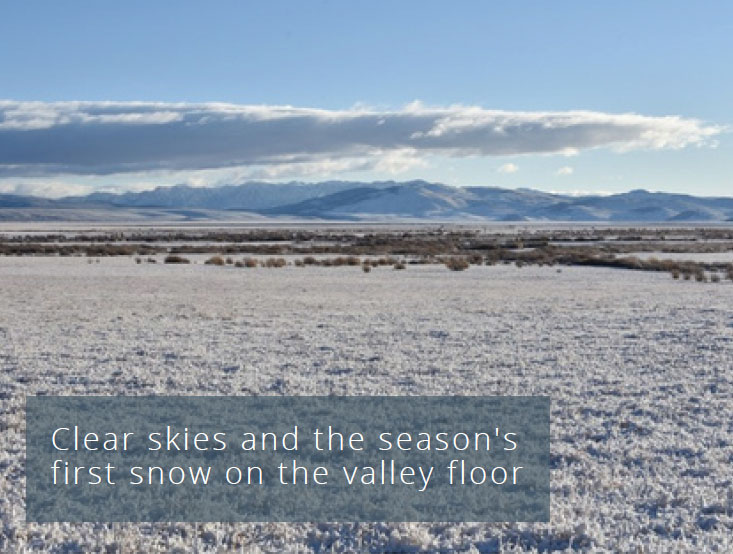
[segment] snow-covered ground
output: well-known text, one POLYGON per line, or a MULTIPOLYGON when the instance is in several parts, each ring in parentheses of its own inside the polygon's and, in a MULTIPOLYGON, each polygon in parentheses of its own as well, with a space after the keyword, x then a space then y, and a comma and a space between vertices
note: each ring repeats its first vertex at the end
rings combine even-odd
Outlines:
POLYGON ((574 549, 607 552, 732 552, 733 543, 733 284, 675 281, 667 274, 593 268, 474 266, 463 272, 451 272, 441 265, 409 266, 404 272, 381 266, 366 274, 358 267, 299 267, 243 269, 198 265, 135 264, 131 258, 105 258, 91 265, 86 258, 0 258, 0 551, 51 550, 56 552, 209 550, 280 551, 505 551, 574 549), (550 395, 552 399, 551 522, 546 524, 400 524, 378 523, 348 524, 67 524, 24 524, 24 395, 58 394, 391 395, 550 395))
POLYGON ((710 263, 733 263, 733 251, 727 251, 725 252, 719 252, 697 253, 693 252, 677 253, 653 252, 642 252, 624 254, 620 256, 635 256, 642 259, 656 258, 659 259, 681 260, 710 263))

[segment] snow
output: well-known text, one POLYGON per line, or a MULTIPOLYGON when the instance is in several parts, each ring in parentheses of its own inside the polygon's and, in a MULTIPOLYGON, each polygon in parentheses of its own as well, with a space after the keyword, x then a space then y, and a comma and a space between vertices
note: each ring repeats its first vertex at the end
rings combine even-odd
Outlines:
POLYGON ((2 517, 0 551, 39 549, 71 552, 120 547, 126 551, 246 549, 250 551, 359 550, 385 551, 456 550, 488 552, 577 549, 603 551, 729 552, 733 550, 733 402, 733 285, 672 280, 668 274, 597 268, 477 266, 455 273, 440 265, 409 266, 404 272, 381 266, 366 274, 358 267, 299 267, 242 269, 201 265, 136 264, 131 257, 105 258, 90 264, 87 258, 0 257, 0 513, 2 517), (24 395, 50 394, 343 395, 550 395, 552 399, 551 523, 540 524, 415 523, 305 524, 24 524, 24 395))
POLYGON ((623 256, 635 256, 642 259, 656 258, 662 260, 667 259, 681 261, 690 261, 708 263, 733 263, 733 251, 727 251, 725 252, 694 252, 676 253, 654 252, 643 252, 623 254, 623 256))

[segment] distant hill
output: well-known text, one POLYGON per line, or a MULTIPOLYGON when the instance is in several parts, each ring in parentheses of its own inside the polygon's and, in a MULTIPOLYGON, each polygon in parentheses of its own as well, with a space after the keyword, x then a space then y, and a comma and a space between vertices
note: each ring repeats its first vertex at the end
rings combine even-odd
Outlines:
POLYGON ((118 220, 125 210, 137 218, 165 218, 167 214, 181 220, 192 214, 195 219, 240 219, 244 217, 277 217, 343 220, 397 219, 453 220, 612 222, 714 222, 733 221, 733 198, 721 197, 715 198, 637 190, 608 196, 574 196, 548 193, 529 189, 506 189, 495 187, 457 187, 423 181, 398 182, 390 181, 367 183, 339 181, 309 184, 295 182, 283 184, 256 182, 211 188, 183 186, 159 187, 150 191, 119 194, 101 193, 56 199, 0 194, 0 219, 33 219, 33 212, 43 213, 41 219, 64 219, 65 214, 94 213, 102 220, 108 215, 118 220), (249 212, 238 216, 231 212, 249 212))
POLYGON ((334 181, 304 185, 299 183, 276 184, 259 182, 208 188, 180 185, 168 187, 159 187, 153 190, 140 192, 130 192, 121 194, 101 193, 93 193, 87 196, 63 198, 60 202, 69 203, 101 203, 122 207, 191 208, 201 208, 221 210, 260 210, 334 193, 353 187, 354 183, 334 181))

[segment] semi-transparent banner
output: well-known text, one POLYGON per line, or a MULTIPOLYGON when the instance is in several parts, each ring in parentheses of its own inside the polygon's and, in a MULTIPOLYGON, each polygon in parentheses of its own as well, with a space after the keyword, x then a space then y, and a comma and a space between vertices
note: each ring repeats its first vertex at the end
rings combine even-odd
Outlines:
POLYGON ((57 397, 27 397, 27 521, 129 521, 549 521, 549 461, 550 401, 548 397, 57 397))

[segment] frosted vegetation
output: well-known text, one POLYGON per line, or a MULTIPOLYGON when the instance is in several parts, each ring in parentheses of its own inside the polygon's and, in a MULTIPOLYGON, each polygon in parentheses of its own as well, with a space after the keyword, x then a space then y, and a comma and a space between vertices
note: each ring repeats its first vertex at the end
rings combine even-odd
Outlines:
POLYGON ((515 264, 519 267, 526 265, 551 265, 610 267, 642 271, 668 272, 676 279, 719 282, 724 279, 733 280, 733 230, 726 226, 692 229, 682 227, 638 228, 609 227, 605 229, 581 224, 565 229, 538 225, 516 226, 442 226, 429 225, 390 227, 384 225, 336 224, 329 228, 319 228, 307 222, 293 228, 232 226, 228 227, 137 229, 132 227, 39 233, 35 230, 22 232, 0 231, 0 256, 76 256, 99 257, 135 255, 136 263, 160 261, 154 256, 166 254, 162 261, 173 264, 191 263, 190 255, 215 254, 206 260, 209 265, 234 265, 238 267, 283 267, 289 264, 283 256, 306 256, 290 261, 294 265, 362 265, 366 273, 375 265, 390 265, 402 270, 408 264, 443 264, 452 270, 461 271, 472 265, 515 264), (236 263, 232 256, 250 254, 236 263), (265 255, 267 259, 257 260, 250 255, 265 255))
MULTIPOLYGON (((673 280, 667 272, 556 264, 470 264, 461 271, 449 271, 442 263, 408 264, 403 272, 379 263, 364 272, 361 264, 296 266, 288 253, 283 267, 233 267, 225 251, 193 253, 190 264, 134 263, 136 254, 114 257, 0 256, 0 551, 106 552, 155 551, 423 551, 510 552, 514 551, 733 552, 733 404, 733 283, 724 278, 719 283, 673 280), (37 394, 149 395, 154 394, 237 395, 550 395, 552 399, 551 522, 542 524, 328 523, 280 524, 24 524, 24 396, 37 394), (203 263, 214 255, 222 255, 225 263, 203 263)), ((263 255, 238 252, 233 260, 263 255)), ((150 254, 161 262, 167 251, 150 254)))

